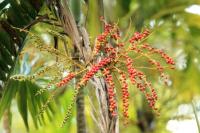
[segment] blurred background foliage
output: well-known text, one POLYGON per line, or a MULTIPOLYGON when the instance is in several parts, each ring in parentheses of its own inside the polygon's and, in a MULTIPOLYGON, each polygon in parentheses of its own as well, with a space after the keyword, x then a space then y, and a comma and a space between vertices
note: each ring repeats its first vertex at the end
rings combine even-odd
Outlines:
MULTIPOLYGON (((160 81, 160 78, 151 71, 147 71, 148 75, 152 76, 152 81, 159 95, 159 101, 158 105, 162 116, 155 116, 147 106, 139 92, 131 87, 131 94, 130 121, 128 125, 123 125, 123 118, 120 116, 120 132, 125 133, 138 132, 143 132, 166 133, 170 132, 166 125, 171 120, 183 121, 186 120, 195 120, 194 113, 196 109, 197 115, 200 109, 199 95, 200 95, 200 44, 200 9, 194 8, 200 5, 200 0, 175 0, 171 1, 167 0, 104 0, 103 9, 101 5, 101 0, 81 0, 81 10, 80 21, 80 25, 85 25, 89 33, 92 46, 95 38, 101 31, 101 24, 99 20, 100 16, 105 15, 106 21, 118 23, 123 35, 131 36, 136 31, 140 31, 144 28, 149 28, 153 31, 151 35, 148 39, 148 42, 155 47, 163 49, 176 60, 176 70, 168 72, 169 77, 168 86, 164 86, 160 81), (197 13, 192 13, 190 10, 192 6, 197 13), (190 105, 194 100, 194 108, 190 105)), ((42 120, 36 119, 39 109, 48 95, 48 93, 35 98, 33 92, 49 83, 49 75, 45 75, 43 78, 39 79, 34 83, 27 81, 22 82, 9 80, 10 75, 19 74, 30 75, 52 62, 56 58, 46 53, 42 53, 35 49, 34 46, 26 32, 21 32, 18 30, 13 30, 12 26, 23 28, 32 22, 37 16, 47 14, 53 18, 54 14, 52 14, 48 8, 48 2, 44 0, 1 0, 0 3, 0 83, 1 94, 0 117, 5 116, 1 120, 1 130, 7 129, 5 123, 12 123, 11 129, 16 133, 26 132, 29 128, 31 133, 35 133, 76 132, 76 122, 74 114, 63 129, 58 127, 63 118, 66 108, 69 103, 71 96, 70 84, 65 88, 56 96, 55 100, 48 108, 49 112, 46 113, 42 120), (38 127, 38 123, 43 126, 38 127)), ((46 23, 39 23, 31 27, 30 31, 40 36, 44 40, 47 45, 54 45, 52 33, 49 33, 49 29, 55 29, 55 25, 50 25, 46 23)), ((95 101, 90 86, 85 90, 86 98, 86 111, 87 127, 89 132, 98 131, 98 128, 92 118, 90 113, 92 109, 91 101, 95 101)), ((62 41, 59 41, 59 49, 62 50, 64 46, 62 41)), ((56 27, 57 32, 63 30, 56 27)), ((74 5, 70 4, 72 11, 74 5)))

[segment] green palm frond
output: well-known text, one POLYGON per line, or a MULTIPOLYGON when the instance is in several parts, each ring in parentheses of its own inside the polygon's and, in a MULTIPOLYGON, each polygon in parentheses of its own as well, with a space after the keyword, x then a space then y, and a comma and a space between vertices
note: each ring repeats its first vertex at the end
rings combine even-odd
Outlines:
MULTIPOLYGON (((35 93, 42 88, 32 82, 28 80, 21 81, 17 81, 9 78, 13 73, 18 74, 29 71, 30 73, 30 65, 27 65, 28 59, 23 59, 26 64, 22 63, 22 64, 18 62, 18 56, 24 46, 27 33, 21 32, 13 28, 13 26, 16 27, 22 28, 22 29, 28 25, 33 21, 34 21, 43 3, 43 0, 18 0, 20 1, 12 0, 5 0, 0 3, 0 14, 1 12, 0 21, 0 82, 0 87, 2 95, 0 103, 0 119, 4 113, 6 109, 10 108, 12 101, 15 97, 17 99, 17 103, 18 109, 22 117, 24 122, 27 129, 29 129, 28 118, 28 113, 29 111, 36 128, 40 124, 44 123, 44 117, 38 118, 36 117, 39 113, 41 107, 43 102, 44 104, 48 97, 48 93, 44 93, 36 98, 35 93)), ((47 115, 50 117, 53 110, 53 103, 49 103, 47 110, 47 115)))
POLYGON ((37 15, 38 12, 43 0, 36 0, 36 2, 27 0, 22 0, 18 1, 14 0, 4 0, 4 1, 0 3, 0 12, 2 13, 0 18, 0 81, 2 81, 2 83, 0 86, 1 89, 8 79, 15 65, 16 60, 19 53, 23 47, 24 43, 23 43, 27 33, 23 33, 16 30, 11 27, 13 26, 22 28, 24 27, 34 20, 37 15), (2 12, 5 8, 6 10, 3 14, 2 12))
MULTIPOLYGON (((28 112, 30 112, 30 115, 36 128, 38 128, 39 124, 41 125, 44 124, 44 116, 43 114, 40 118, 38 115, 43 104, 47 101, 48 97, 48 93, 42 93, 41 95, 35 96, 36 93, 40 90, 41 90, 41 87, 36 84, 36 82, 34 82, 28 79, 20 80, 9 79, 2 97, 0 103, 0 118, 1 118, 5 110, 11 106, 12 100, 16 98, 17 100, 17 104, 19 112, 22 118, 27 129, 29 129, 28 112)), ((22 61, 21 62, 17 61, 17 62, 14 69, 13 74, 19 74, 27 76, 30 74, 32 65, 29 62, 29 55, 25 54, 22 61)), ((49 103, 46 110, 46 114, 50 119, 51 117, 51 116, 54 111, 54 107, 53 103, 49 103)))

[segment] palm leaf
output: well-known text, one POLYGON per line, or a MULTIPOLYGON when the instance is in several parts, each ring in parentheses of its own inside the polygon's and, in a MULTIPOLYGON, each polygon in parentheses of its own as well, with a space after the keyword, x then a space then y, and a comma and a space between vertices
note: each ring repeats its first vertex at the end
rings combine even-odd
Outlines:
MULTIPOLYGON (((4 9, 7 4, 11 4, 2 16, 8 16, 5 18, 0 18, 0 79, 3 83, 0 88, 4 87, 3 95, 0 102, 0 118, 1 118, 5 110, 11 106, 12 99, 14 99, 17 95, 17 101, 18 109, 23 119, 25 125, 27 129, 29 129, 28 120, 28 110, 29 110, 35 126, 38 127, 38 120, 41 123, 45 121, 35 118, 39 112, 39 107, 40 109, 43 101, 43 104, 45 99, 42 94, 41 97, 35 97, 35 93, 41 88, 29 81, 18 81, 10 80, 8 81, 9 77, 14 70, 14 74, 19 73, 20 67, 19 69, 19 65, 20 64, 16 65, 17 58, 24 45, 24 41, 26 37, 26 33, 22 33, 12 28, 12 26, 19 27, 23 28, 35 19, 43 1, 43 0, 30 1, 28 0, 20 0, 19 4, 16 0, 4 0, 0 5, 0 9, 4 9)), ((27 66, 24 70, 30 69, 27 66)), ((52 111, 53 106, 50 110, 52 111)), ((47 97, 47 94, 44 95, 47 97)))
MULTIPOLYGON (((1 17, 0 20, 0 70, 0 75, 1 73, 0 80, 3 81, 5 85, 5 83, 8 79, 13 69, 18 55, 23 47, 23 43, 26 36, 26 33, 22 33, 12 28, 12 26, 19 27, 23 28, 23 27, 27 25, 32 21, 34 20, 37 15, 38 10, 41 6, 42 1, 44 0, 37 0, 36 3, 32 1, 26 0, 20 0, 20 4, 15 0, 4 0, 4 1, 0 3, 0 9, 4 9, 6 5, 10 4, 10 5, 6 11, 5 11, 3 16, 8 16, 6 17, 1 17)), ((1 88, 3 87, 1 84, 1 88)))
POLYGON ((28 115, 27 100, 28 102, 27 97, 27 91, 26 82, 24 81, 20 82, 19 83, 19 88, 20 86, 17 96, 17 101, 18 109, 23 119, 25 125, 27 129, 29 129, 28 122, 28 115), (26 88, 21 88, 21 87, 25 87, 26 88))

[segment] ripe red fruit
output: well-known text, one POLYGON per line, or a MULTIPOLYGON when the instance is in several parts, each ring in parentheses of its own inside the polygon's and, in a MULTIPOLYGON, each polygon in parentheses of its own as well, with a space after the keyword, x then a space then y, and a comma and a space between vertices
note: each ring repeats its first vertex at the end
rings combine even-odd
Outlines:
POLYGON ((62 80, 56 84, 57 87, 61 87, 65 85, 72 79, 76 76, 75 75, 74 73, 69 73, 66 77, 62 78, 64 79, 62 80))

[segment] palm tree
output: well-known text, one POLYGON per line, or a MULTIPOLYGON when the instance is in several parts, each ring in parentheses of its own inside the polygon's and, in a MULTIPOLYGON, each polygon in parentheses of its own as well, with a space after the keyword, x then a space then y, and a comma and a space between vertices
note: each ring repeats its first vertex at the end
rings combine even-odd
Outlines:
MULTIPOLYGON (((43 103, 48 100, 51 93, 43 93, 38 98, 34 98, 37 91, 42 88, 36 84, 28 80, 17 82, 9 77, 15 74, 23 74, 32 75, 30 63, 28 61, 28 56, 23 58, 23 62, 19 62, 20 54, 26 44, 27 40, 31 39, 31 32, 34 31, 34 26, 40 23, 44 23, 50 27, 54 26, 57 32, 53 32, 49 33, 53 39, 54 48, 61 48, 59 41, 65 43, 66 38, 70 38, 73 44, 69 51, 72 56, 74 62, 81 62, 81 60, 88 62, 92 44, 88 35, 87 30, 90 36, 94 41, 95 36, 103 30, 98 18, 105 15, 106 21, 113 21, 120 18, 119 25, 126 30, 130 16, 133 21, 133 25, 136 30, 140 31, 144 25, 147 25, 151 22, 159 22, 163 21, 171 26, 162 24, 164 28, 175 27, 168 36, 172 38, 173 47, 175 47, 181 31, 175 30, 178 22, 183 20, 182 16, 184 17, 184 21, 182 25, 186 24, 192 33, 186 38, 182 39, 184 42, 193 44, 190 46, 183 46, 183 49, 187 49, 188 59, 189 63, 187 69, 183 72, 176 72, 179 77, 186 77, 192 73, 198 73, 200 73, 191 61, 193 59, 199 55, 192 52, 193 50, 200 49, 196 42, 197 40, 190 40, 191 36, 198 34, 199 30, 199 25, 188 20, 192 17, 185 12, 185 8, 194 4, 199 4, 198 0, 176 0, 172 2, 165 0, 156 0, 152 1, 144 0, 137 1, 133 0, 129 0, 125 1, 121 0, 116 0, 116 4, 110 4, 112 1, 100 0, 87 1, 71 0, 68 2, 65 0, 18 0, 3 0, 0 4, 0 13, 1 17, 0 22, 0 82, 1 97, 0 114, 0 118, 4 116, 5 129, 9 132, 10 124, 8 117, 11 117, 10 112, 11 100, 16 97, 19 111, 23 119, 27 129, 29 129, 28 118, 28 111, 29 111, 36 127, 38 127, 38 123, 43 120, 35 117, 39 113, 43 103), (111 8, 117 12, 110 12, 111 8), (65 39, 61 39, 60 36, 64 37, 65 39), (21 67, 23 70, 19 71, 21 67)), ((99 91, 96 95, 99 100, 99 112, 104 112, 102 117, 109 120, 105 122, 100 119, 99 123, 102 125, 101 133, 110 130, 113 132, 118 132, 118 120, 110 118, 108 108, 103 107, 108 105, 106 90, 106 84, 103 78, 96 78, 92 83, 99 91)), ((137 125, 141 130, 143 132, 150 130, 152 124, 156 118, 145 106, 137 109, 137 125)), ((77 97, 76 105, 77 107, 77 128, 79 133, 87 132, 86 127, 86 123, 84 111, 84 92, 80 91, 77 97)), ((195 93, 198 89, 198 85, 196 81, 198 78, 196 74, 195 80, 187 80, 197 88, 190 93, 195 93)), ((48 105, 49 117, 52 118, 52 115, 55 111, 54 104, 48 105)), ((176 80, 173 87, 176 88, 189 88, 176 80)), ((200 19, 193 14, 192 18, 199 20, 200 19)), ((162 101, 165 102, 174 98, 172 97, 162 101)), ((163 37, 162 35, 155 33, 158 36, 163 37)), ((75 65, 73 69, 79 69, 75 65)), ((186 91, 181 91, 185 95, 186 91)), ((80 79, 76 78, 77 83, 80 79)))

